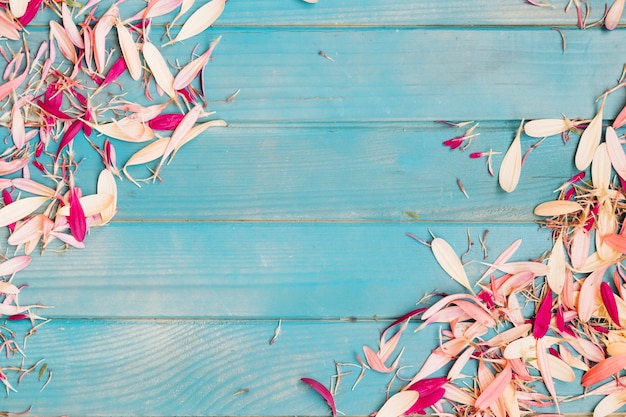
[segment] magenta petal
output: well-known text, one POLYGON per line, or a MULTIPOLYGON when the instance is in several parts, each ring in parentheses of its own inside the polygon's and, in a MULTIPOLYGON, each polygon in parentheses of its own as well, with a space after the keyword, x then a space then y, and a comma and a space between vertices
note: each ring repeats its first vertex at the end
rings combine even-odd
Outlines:
POLYGON ((406 388, 410 390, 418 391, 420 395, 420 398, 425 395, 427 395, 436 391, 449 381, 446 377, 436 377, 420 380, 414 383, 406 388))
POLYGON ((331 393, 324 385, 317 381, 313 379, 304 377, 300 380, 307 384, 312 388, 326 400, 331 409, 333 417, 336 417, 337 413, 335 404, 334 399, 331 393))
POLYGON ((566 327, 565 328, 564 314, 562 305, 559 304, 558 308, 556 312, 556 323, 557 327, 560 332, 564 332, 566 327))
POLYGON ((541 338, 546 335, 547 331, 548 331, 551 319, 552 303, 552 291, 548 291, 545 296, 543 301, 539 307, 534 321, 533 330, 533 336, 537 339, 541 338))
MULTIPOLYGON (((2 192, 3 201, 5 206, 12 203, 13 199, 10 193, 7 189, 3 189, 2 192)), ((13 232, 16 226, 15 222, 8 225, 7 226, 11 232, 13 232)))
POLYGON ((10 321, 15 321, 22 320, 30 318, 29 314, 21 313, 19 314, 17 314, 9 316, 6 318, 10 321))
POLYGON ((148 125, 151 129, 156 130, 174 130, 181 122, 185 115, 176 113, 172 114, 168 114, 159 115, 149 121, 148 120, 148 125))
POLYGON ((462 137, 458 137, 450 139, 449 139, 443 142, 443 145, 449 147, 454 150, 461 146, 463 142, 464 138, 462 137))
POLYGON ((82 242, 85 238, 87 226, 86 225, 86 218, 77 193, 78 188, 73 187, 70 192, 69 200, 70 206, 68 222, 72 234, 77 241, 82 242))
POLYGON ((56 155, 57 160, 61 152, 67 145, 73 141, 73 140, 83 127, 83 122, 80 120, 75 120, 69 127, 65 133, 60 143, 56 155))
POLYGON ((433 391, 422 395, 421 393, 416 403, 407 410, 403 415, 418 414, 425 414, 425 409, 437 403, 445 395, 446 391, 444 387, 439 387, 433 391))
POLYGON ((614 323, 621 327, 620 320, 616 301, 613 293, 608 283, 602 282, 600 286, 600 292, 603 303, 610 317, 614 323))
POLYGON ((58 106, 49 101, 45 100, 43 101, 39 100, 37 103, 40 108, 51 115, 59 119, 66 120, 71 120, 72 117, 60 110, 58 106))
MULTIPOLYGON (((88 107, 83 116, 85 120, 85 121, 90 122, 92 121, 92 116, 91 111, 88 107)), ((84 124, 83 127, 83 131, 86 136, 90 136, 92 133, 92 128, 88 124, 84 124)))
POLYGON ((413 317, 426 311, 426 308, 422 307, 423 308, 418 308, 407 313, 406 313, 392 322, 384 331, 385 332, 396 325, 401 323, 413 317))
POLYGON ((112 66, 110 69, 101 85, 102 86, 108 85, 114 81, 122 74, 126 71, 127 67, 125 60, 121 56, 112 66))

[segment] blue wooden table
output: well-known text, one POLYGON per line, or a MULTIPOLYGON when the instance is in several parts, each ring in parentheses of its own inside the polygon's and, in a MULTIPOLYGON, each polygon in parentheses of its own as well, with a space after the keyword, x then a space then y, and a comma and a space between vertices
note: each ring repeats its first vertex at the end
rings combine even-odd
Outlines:
MULTIPOLYGON (((295 415, 328 416, 328 406, 298 379, 306 375, 328 384, 338 362, 352 362, 364 343, 373 346, 387 322, 411 309, 428 291, 458 290, 425 247, 404 235, 408 232, 427 239, 430 231, 451 243, 459 254, 466 250, 468 230, 475 243, 488 229, 489 260, 517 238, 524 238, 517 259, 534 258, 550 248, 550 234, 539 230, 531 210, 536 204, 553 198, 552 191, 576 172, 572 162, 576 145, 551 136, 527 158, 517 192, 507 195, 487 172, 484 160, 469 159, 469 151, 506 151, 522 118, 593 117, 597 108, 594 99, 618 80, 624 63, 625 30, 577 29, 574 9, 563 13, 564 2, 555 1, 556 9, 533 7, 520 0, 483 1, 323 0, 311 5, 299 0, 230 0, 218 22, 202 36, 222 39, 206 71, 209 108, 230 125, 212 129, 186 147, 164 171, 162 182, 137 187, 128 181, 119 182, 119 213, 109 226, 91 231, 86 249, 39 255, 18 278, 32 286, 20 302, 41 302, 55 307, 43 313, 53 319, 28 341, 27 358, 44 359, 55 376, 40 394, 41 381, 27 378, 0 408, 16 412, 31 406, 36 415, 295 415), (433 121, 478 121, 480 134, 466 152, 448 150, 441 142, 464 132, 433 121), (282 330, 274 344, 269 343, 280 319, 282 330), (469 199, 457 188, 457 177, 464 183, 469 199), (567 41, 564 52, 560 34, 551 28, 560 27, 567 41), (225 100, 240 89, 234 101, 225 100)), ((388 376, 369 372, 353 392, 350 388, 358 373, 357 367, 342 382, 336 397, 339 410, 349 415, 368 415, 383 404, 388 376)), ((402 365, 417 366, 437 344, 437 330, 405 335, 402 365)), ((616 93, 607 101, 606 114, 615 116, 624 103, 624 94, 616 93)), ((172 59, 193 49, 195 40, 163 51, 172 59)), ((568 412, 591 411, 596 398, 562 408, 568 412)), ((605 2, 591 1, 593 18, 600 18, 605 2)), ((465 259, 484 260, 480 245, 476 245, 465 259)), ((100 163, 92 157, 82 168, 85 176, 100 163)), ((475 274, 483 269, 476 261, 466 267, 475 274)), ((524 150, 537 140, 523 137, 524 150)), ((47 37, 44 26, 31 36, 47 37)), ((132 0, 125 2, 122 11, 134 8, 132 0)), ((497 170, 502 155, 492 161, 497 170)))

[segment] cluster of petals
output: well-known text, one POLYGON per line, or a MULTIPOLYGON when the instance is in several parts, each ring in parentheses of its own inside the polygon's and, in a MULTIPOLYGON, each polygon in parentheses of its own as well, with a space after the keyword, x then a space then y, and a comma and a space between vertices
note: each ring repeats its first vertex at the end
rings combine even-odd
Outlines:
POLYGON ((594 410, 594 417, 604 417, 623 410, 626 403, 626 307, 626 272, 621 262, 626 258, 626 152, 618 131, 626 122, 626 110, 622 110, 610 125, 604 125, 604 105, 609 96, 608 92, 603 95, 597 114, 589 120, 564 118, 523 121, 500 166, 499 181, 503 191, 513 192, 520 179, 522 163, 521 136, 547 138, 574 133, 579 135, 574 163, 578 173, 556 186, 555 199, 540 204, 533 210, 540 224, 551 232, 552 246, 536 259, 514 260, 522 240, 516 240, 491 262, 483 262, 484 270, 481 276, 471 277, 453 246, 441 237, 434 237, 429 244, 433 255, 445 273, 458 285, 458 293, 431 293, 425 305, 396 321, 381 334, 377 351, 364 346, 365 360, 359 359, 364 369, 403 376, 404 385, 385 400, 375 416, 394 417, 426 412, 442 415, 513 417, 541 412, 558 413, 565 402, 591 397, 600 397, 594 410), (400 356, 411 336, 406 336, 409 321, 418 323, 413 342, 424 344, 419 332, 430 326, 441 328, 438 342, 423 363, 413 363, 400 356), (559 387, 565 386, 579 394, 566 396, 559 393, 559 387), (405 375, 411 367, 418 369, 411 376, 405 375))

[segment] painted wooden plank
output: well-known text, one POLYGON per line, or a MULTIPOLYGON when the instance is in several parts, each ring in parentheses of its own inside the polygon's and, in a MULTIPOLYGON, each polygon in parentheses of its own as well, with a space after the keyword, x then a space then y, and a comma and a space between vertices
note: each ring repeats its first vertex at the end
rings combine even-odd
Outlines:
MULTIPOLYGON (((43 392, 38 392, 43 383, 34 375, 27 376, 16 392, 3 400, 3 409, 21 411, 32 405, 34 415, 140 415, 169 416, 173 415, 282 416, 296 415, 329 416, 329 410, 323 400, 298 380, 304 376, 315 378, 326 384, 335 372, 334 360, 355 363, 354 356, 364 344, 374 346, 384 323, 364 322, 283 321, 281 335, 271 347, 268 342, 277 323, 272 321, 94 321, 56 320, 44 326, 28 343, 28 364, 43 357, 53 371, 53 379, 43 392), (240 389, 249 389, 247 393, 235 395, 240 389)), ((354 391, 350 389, 360 369, 344 367, 342 371, 352 371, 351 375, 343 376, 336 398, 338 408, 348 415, 369 415, 384 402, 386 385, 391 376, 369 371, 354 391)), ((418 333, 406 331, 400 343, 407 348, 400 364, 413 366, 403 372, 410 376, 437 344, 438 325, 418 333)), ((586 401, 562 404, 563 412, 590 411, 599 398, 590 396, 586 401)), ((574 385, 560 384, 558 393, 562 395, 583 393, 574 385)), ((398 381, 392 389, 397 390, 402 386, 398 381)))
MULTIPOLYGON (((519 237, 525 240, 516 257, 517 261, 536 258, 551 247, 549 233, 537 231, 537 225, 482 223, 469 225, 461 223, 300 223, 214 222, 148 223, 132 222, 115 224, 92 231, 86 242, 88 248, 60 253, 48 251, 42 256, 35 256, 28 269, 19 273, 15 281, 31 285, 20 298, 20 303, 41 302, 55 307, 41 313, 51 317, 153 317, 172 318, 183 317, 304 318, 395 317, 409 310, 426 294, 433 291, 457 291, 462 288, 450 279, 436 262, 430 249, 405 236, 408 231, 424 239, 430 239, 429 231, 449 241, 459 255, 466 251, 468 229, 475 243, 488 230, 486 243, 490 260, 519 237)), ((480 245, 476 244, 464 259, 474 261, 466 267, 473 283, 485 270, 480 245)))
MULTIPOLYGON (((299 0, 278 3, 271 0, 238 0, 229 2, 219 20, 215 23, 214 27, 245 26, 331 26, 422 26, 426 25, 447 26, 478 26, 482 25, 515 26, 525 25, 572 26, 576 25, 576 14, 574 6, 565 12, 566 1, 554 1, 555 8, 534 7, 529 4, 516 0, 493 2, 485 0, 477 0, 470 2, 459 0, 422 3, 399 0, 346 0, 320 1, 315 5, 299 0)), ((605 2, 597 0, 587 1, 591 8, 588 24, 602 17, 605 2)), ((129 17, 143 8, 139 1, 129 0, 122 6, 122 18, 129 17)), ((31 25, 46 24, 52 15, 42 12, 31 25)), ((100 3, 100 10, 105 10, 111 2, 104 0, 100 3)), ((196 2, 190 13, 205 2, 196 2)))
MULTIPOLYGON (((441 144, 445 140, 464 133, 464 129, 453 129, 430 123, 415 125, 387 125, 367 124, 355 126, 253 126, 237 125, 227 128, 211 130, 182 149, 162 173, 163 182, 146 184, 140 189, 128 181, 119 182, 119 220, 345 220, 411 220, 405 212, 416 213, 421 220, 533 221, 532 209, 541 202, 555 198, 552 191, 574 174, 573 158, 576 140, 564 145, 559 136, 552 137, 531 153, 524 166, 518 191, 508 194, 499 189, 497 179, 488 174, 485 159, 469 159, 469 152, 494 150, 505 153, 517 129, 515 124, 481 124, 475 131, 481 133, 466 151, 452 151, 441 144), (470 197, 466 198, 455 183, 457 178, 461 179, 470 197)), ((76 155, 85 157, 77 178, 89 192, 94 191, 96 174, 102 165, 91 147, 76 147, 76 155)), ((118 160, 123 164, 133 146, 118 144, 118 160)), ((129 170, 137 179, 151 174, 143 166, 129 170)), ((524 151, 535 143, 536 139, 523 137, 524 151)), ((493 168, 497 173, 502 155, 494 155, 493 168)))
MULTIPOLYGON (((202 39, 207 43, 219 35, 223 37, 206 72, 208 107, 230 123, 305 122, 383 122, 430 121, 440 119, 512 120, 524 118, 559 117, 563 113, 570 117, 591 117, 596 111, 595 98, 614 83, 621 73, 623 60, 616 52, 624 42, 620 34, 598 30, 566 30, 568 49, 562 53, 560 35, 549 28, 517 29, 417 29, 413 28, 379 29, 347 28, 343 29, 279 28, 225 28, 208 32, 202 39), (240 93, 232 103, 224 101, 239 88, 240 93), (319 55, 320 49, 333 58, 333 63, 319 55)), ((165 57, 171 62, 189 56, 198 39, 178 46, 164 48, 165 57)), ((607 102, 606 117, 614 117, 624 104, 624 92, 619 92, 607 102)), ((127 100, 145 102, 142 88, 129 88, 127 100)), ((47 31, 33 31, 30 40, 33 46, 48 38, 47 31)), ((105 93, 94 99, 94 106, 110 99, 105 93)), ((159 33, 155 28, 151 37, 159 40, 159 33)))

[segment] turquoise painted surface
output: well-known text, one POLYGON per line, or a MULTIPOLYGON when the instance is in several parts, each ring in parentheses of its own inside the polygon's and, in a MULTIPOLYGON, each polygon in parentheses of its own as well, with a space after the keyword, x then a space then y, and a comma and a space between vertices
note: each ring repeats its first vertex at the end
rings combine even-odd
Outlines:
MULTIPOLYGON (((210 107, 231 126, 212 130, 187 146, 163 172, 164 182, 138 188, 126 181, 120 184, 120 211, 113 225, 91 232, 85 251, 45 252, 19 278, 32 286, 20 302, 44 302, 55 307, 44 312, 54 320, 27 342, 28 361, 44 357, 55 377, 41 394, 42 381, 30 378, 4 401, 2 408, 17 412, 31 405, 36 415, 329 415, 325 404, 297 380, 306 375, 325 381, 335 372, 333 360, 351 361, 364 343, 373 346, 384 321, 411 309, 426 292, 456 288, 435 262, 428 249, 405 236, 406 231, 427 238, 429 230, 453 243, 458 253, 465 252, 468 228, 475 242, 487 230, 490 259, 517 237, 525 240, 517 259, 536 257, 548 248, 548 235, 538 229, 531 212, 535 205, 552 197, 552 191, 573 174, 571 162, 575 144, 551 137, 528 157, 517 193, 501 193, 482 160, 469 160, 468 152, 448 151, 440 142, 463 132, 434 124, 435 119, 479 121, 480 127, 471 151, 506 150, 522 117, 590 117, 596 109, 594 98, 617 81, 623 64, 624 31, 577 30, 573 12, 529 7, 520 1, 462 1, 430 2, 322 0, 315 6, 298 1, 230 0, 223 17, 201 42, 224 36, 207 71, 210 107), (273 347, 269 344, 278 320, 283 319, 283 332, 273 347), (564 27, 568 50, 563 53, 560 36, 551 27, 564 27), (457 187, 456 179, 461 178, 470 196, 467 200, 457 187), (231 103, 223 100, 239 88, 242 93, 231 103), (336 62, 320 57, 321 49, 336 62), (417 221, 404 212, 417 213, 417 221)), ((383 403, 388 377, 369 373, 353 393, 349 388, 356 374, 347 377, 337 396, 338 407, 349 415, 368 415, 383 403)), ((404 364, 417 366, 436 345, 436 329, 407 336, 404 364)), ((467 267, 474 278, 481 270, 482 253, 476 244, 467 258, 476 261, 467 267)), ((606 117, 613 117, 625 102, 620 92, 607 101, 606 117)), ((563 410, 571 413, 592 410, 595 398, 563 410)), ((89 179, 98 167, 90 156, 80 170, 89 179)), ((196 40, 187 42, 176 53, 191 52, 196 40)), ((135 2, 123 3, 122 11, 131 15, 135 2)), ((89 147, 77 145, 76 154, 89 155, 89 147)), ((592 2, 594 17, 605 3, 592 2)), ((131 152, 126 146, 119 156, 122 161, 131 152)), ((34 29, 33 43, 45 33, 34 29)), ((524 149, 536 141, 524 137, 524 149)), ((502 155, 493 158, 496 170, 502 155)))

